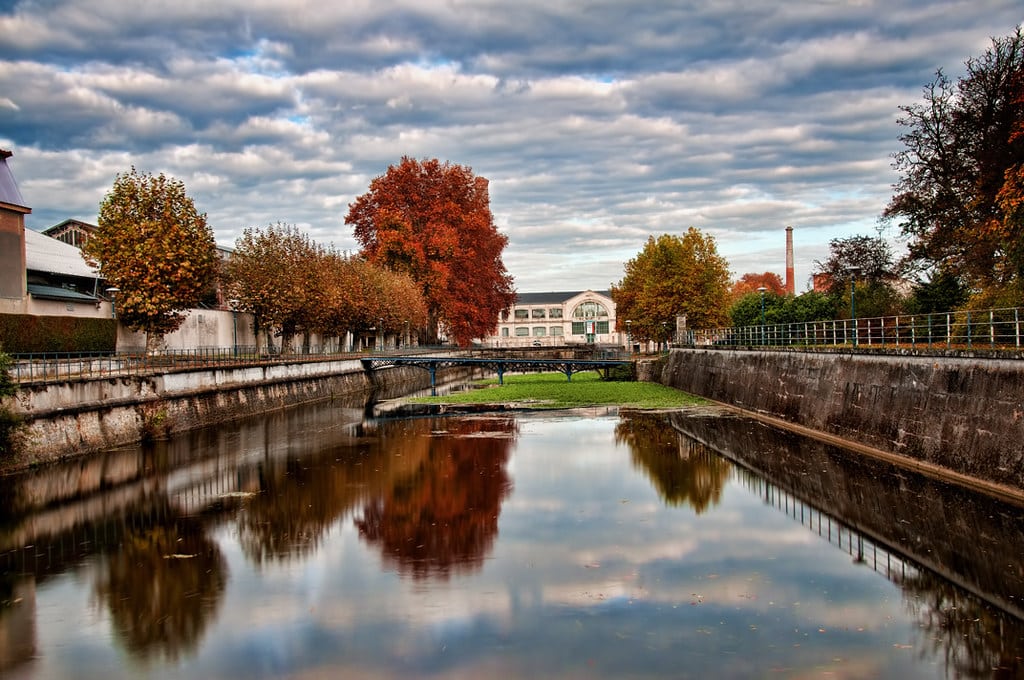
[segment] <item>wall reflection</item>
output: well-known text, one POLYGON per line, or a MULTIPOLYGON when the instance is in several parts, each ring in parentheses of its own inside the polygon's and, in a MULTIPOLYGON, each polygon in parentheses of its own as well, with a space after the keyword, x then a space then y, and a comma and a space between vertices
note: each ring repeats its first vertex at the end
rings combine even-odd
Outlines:
POLYGON ((1024 510, 842 449, 739 417, 695 411, 670 414, 667 418, 681 438, 709 447, 740 465, 739 478, 769 504, 810 528, 826 540, 854 556, 855 562, 871 567, 902 587, 908 611, 919 620, 920 644, 956 678, 1019 677, 1024 674, 1024 568, 1019 556, 1024 542, 1024 510), (863 553, 864 542, 876 546, 871 560, 863 553))

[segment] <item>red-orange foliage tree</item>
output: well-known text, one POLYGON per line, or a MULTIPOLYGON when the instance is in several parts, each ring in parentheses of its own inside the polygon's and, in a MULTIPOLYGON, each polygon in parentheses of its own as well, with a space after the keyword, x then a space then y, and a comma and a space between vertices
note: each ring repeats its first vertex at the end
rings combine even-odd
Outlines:
POLYGON ((511 306, 515 299, 511 278, 500 259, 508 238, 497 231, 489 205, 488 181, 484 178, 475 176, 470 168, 433 159, 420 161, 404 156, 399 164, 390 166, 385 174, 374 179, 368 190, 351 204, 344 222, 353 226, 355 236, 369 261, 410 275, 420 287, 428 307, 427 342, 435 342, 441 329, 462 346, 495 330, 500 312, 511 306))
POLYGON ((763 274, 753 273, 744 273, 738 281, 734 282, 730 290, 730 295, 733 302, 748 294, 758 292, 760 287, 766 288, 768 293, 781 296, 786 295, 785 287, 779 275, 773 272, 764 272, 763 274))

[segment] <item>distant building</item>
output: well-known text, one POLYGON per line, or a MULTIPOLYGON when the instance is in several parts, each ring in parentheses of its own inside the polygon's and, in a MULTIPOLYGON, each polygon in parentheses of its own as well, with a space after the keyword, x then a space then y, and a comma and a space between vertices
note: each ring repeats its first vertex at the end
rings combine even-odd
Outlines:
POLYGON ((512 308, 502 313, 495 335, 482 339, 483 344, 493 347, 513 347, 569 345, 624 345, 626 341, 625 334, 616 331, 615 304, 610 296, 610 291, 587 291, 520 293, 512 308))
POLYGON ((67 219, 41 232, 45 235, 81 249, 96 230, 97 226, 75 219, 67 219))

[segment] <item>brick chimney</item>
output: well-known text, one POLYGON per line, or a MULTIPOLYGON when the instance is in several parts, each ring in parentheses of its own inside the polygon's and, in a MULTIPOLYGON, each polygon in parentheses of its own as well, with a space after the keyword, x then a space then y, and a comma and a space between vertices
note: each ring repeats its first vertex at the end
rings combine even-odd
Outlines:
POLYGON ((786 226, 786 268, 785 281, 786 293, 789 295, 795 295, 794 259, 793 252, 793 226, 786 226))
POLYGON ((26 206, 6 160, 13 155, 11 151, 0 149, 0 298, 23 300, 26 293, 26 264, 24 224, 24 215, 30 213, 31 209, 26 206))

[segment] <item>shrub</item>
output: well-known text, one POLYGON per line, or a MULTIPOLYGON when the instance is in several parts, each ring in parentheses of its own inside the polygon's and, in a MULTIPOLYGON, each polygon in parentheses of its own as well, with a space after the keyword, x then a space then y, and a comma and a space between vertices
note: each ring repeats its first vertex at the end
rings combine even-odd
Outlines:
POLYGON ((48 352, 81 353, 114 352, 116 347, 117 322, 113 319, 25 315, 19 314, 0 314, 0 345, 9 353, 44 353, 48 352))

